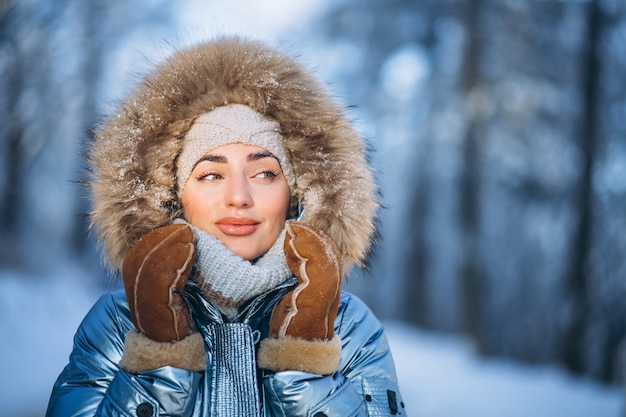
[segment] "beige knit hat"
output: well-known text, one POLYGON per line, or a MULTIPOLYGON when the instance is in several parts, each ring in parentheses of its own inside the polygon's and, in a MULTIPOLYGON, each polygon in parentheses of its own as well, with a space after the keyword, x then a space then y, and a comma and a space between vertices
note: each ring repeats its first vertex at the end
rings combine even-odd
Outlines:
POLYGON ((239 143, 258 146, 272 153, 279 161, 282 170, 287 180, 290 190, 295 190, 295 177, 290 158, 285 148, 280 126, 277 122, 266 117, 244 105, 238 104, 232 104, 219 107, 198 117, 194 122, 185 136, 183 147, 177 161, 177 170, 176 174, 179 192, 181 196, 185 185, 196 163, 209 152, 218 147, 235 143, 239 143))

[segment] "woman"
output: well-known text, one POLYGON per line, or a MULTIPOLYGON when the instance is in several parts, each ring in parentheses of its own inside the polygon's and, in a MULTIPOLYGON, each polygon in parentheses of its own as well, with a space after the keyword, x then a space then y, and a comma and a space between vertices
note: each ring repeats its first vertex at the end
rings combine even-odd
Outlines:
POLYGON ((342 274, 353 265, 362 263, 371 243, 377 201, 371 173, 366 163, 363 142, 328 94, 293 59, 263 45, 236 38, 223 38, 178 52, 146 78, 97 133, 88 159, 93 169, 93 203, 92 220, 112 265, 121 271, 125 290, 102 297, 87 315, 76 334, 70 361, 54 385, 47 416, 331 416, 404 415, 391 354, 381 324, 359 299, 341 290, 342 274))

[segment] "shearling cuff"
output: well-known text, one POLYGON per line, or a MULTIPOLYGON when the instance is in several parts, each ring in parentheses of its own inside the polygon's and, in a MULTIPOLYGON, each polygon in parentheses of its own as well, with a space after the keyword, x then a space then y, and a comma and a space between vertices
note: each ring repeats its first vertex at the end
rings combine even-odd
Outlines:
POLYGON ((134 329, 127 332, 123 356, 120 362, 120 366, 125 370, 132 373, 138 373, 144 371, 158 368, 164 366, 171 366, 192 371, 202 371, 206 369, 206 361, 203 338, 199 333, 194 333, 179 341, 175 342, 158 342, 151 339, 134 329))
POLYGON ((338 370, 341 350, 341 339, 336 335, 330 340, 309 340, 287 336, 276 338, 268 338, 261 341, 258 353, 258 364, 260 368, 268 369, 273 371, 296 370, 324 375, 331 374, 338 370))

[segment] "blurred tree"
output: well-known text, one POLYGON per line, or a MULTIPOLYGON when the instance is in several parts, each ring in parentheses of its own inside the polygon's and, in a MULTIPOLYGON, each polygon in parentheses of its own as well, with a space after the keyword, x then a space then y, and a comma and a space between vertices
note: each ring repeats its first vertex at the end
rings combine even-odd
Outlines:
POLYGON ((3 137, 1 153, 3 157, 0 193, 0 264, 19 265, 26 261, 19 250, 20 226, 23 222, 22 210, 25 203, 26 171, 33 162, 43 138, 36 137, 37 124, 28 119, 38 104, 34 103, 37 90, 43 86, 50 84, 52 68, 45 58, 50 52, 49 39, 46 32, 53 27, 59 16, 48 8, 44 8, 28 13, 29 7, 23 8, 8 0, 0 6, 2 13, 0 17, 0 71, 3 75, 0 84, 0 136, 3 137))
MULTIPOLYGON (((10 248, 6 237, 10 235, 16 219, 16 208, 19 197, 19 168, 22 158, 20 150, 21 127, 16 117, 5 117, 5 121, 1 126, 1 136, 5 138, 1 143, 2 148, 0 152, 3 158, 1 166, 3 171, 0 192, 0 234, 2 241, 0 253, 6 256, 10 248)), ((0 103, 2 107, 1 114, 11 115, 18 107, 18 101, 20 93, 23 89, 21 76, 22 72, 20 57, 17 52, 18 46, 15 39, 10 35, 16 31, 14 14, 16 13, 14 8, 9 8, 8 2, 3 2, 0 18, 0 54, 3 58, 1 62, 2 67, 0 72, 4 74, 0 82, 2 99, 0 103)))
POLYGON ((589 322, 589 295, 587 283, 589 270, 588 265, 590 251, 593 222, 593 209, 594 203, 593 180, 594 163, 596 156, 596 143, 598 135, 597 123, 598 101, 599 96, 598 85, 601 71, 599 67, 599 46, 604 19, 600 10, 597 0, 592 0, 588 3, 587 22, 587 35, 583 45, 584 51, 581 55, 582 80, 581 85, 583 102, 580 134, 579 139, 582 160, 582 171, 576 192, 575 205, 578 210, 578 221, 574 223, 575 227, 569 270, 565 277, 566 289, 565 300, 570 306, 570 318, 564 329, 562 358, 567 368, 577 373, 585 373, 585 335, 589 322))
POLYGON ((365 290, 366 298, 382 315, 408 319, 425 327, 464 332, 473 338, 482 353, 508 356, 527 361, 560 363, 575 372, 614 382, 617 377, 620 344, 625 344, 625 266, 626 218, 623 208, 625 183, 626 150, 621 132, 626 132, 623 47, 626 36, 626 4, 608 0, 570 2, 562 0, 509 2, 489 0, 422 2, 369 0, 345 1, 333 5, 318 24, 324 36, 320 50, 358 51, 333 72, 334 80, 348 92, 347 100, 360 106, 365 117, 374 120, 373 139, 384 173, 394 177, 381 180, 383 195, 393 214, 383 218, 384 256, 373 268, 375 290, 365 290), (398 54, 408 43, 423 49, 433 68, 427 82, 402 96, 392 92, 401 90, 410 65, 406 60, 393 71, 388 71, 398 54), (614 17, 610 27, 606 19, 608 12, 614 17), (378 276, 386 277, 382 289, 378 276), (390 306, 389 299, 403 300, 390 306), (612 71, 601 71, 609 63, 612 71))
MULTIPOLYGON (((420 92, 429 57, 421 56, 422 46, 433 42, 432 24, 437 2, 401 0, 385 1, 367 0, 340 2, 331 6, 331 10, 319 23, 323 28, 319 55, 331 68, 334 84, 339 84, 342 91, 349 92, 345 100, 357 104, 365 120, 377 121, 378 137, 373 145, 380 153, 374 154, 374 164, 380 167, 384 204, 395 205, 399 193, 410 198, 410 203, 396 209, 404 211, 411 221, 402 226, 405 232, 404 236, 395 236, 404 242, 403 246, 397 246, 390 240, 392 224, 383 222, 383 239, 386 247, 393 247, 395 253, 379 253, 378 259, 385 264, 384 271, 389 280, 384 292, 363 297, 385 315, 399 314, 425 326, 434 326, 432 314, 428 314, 428 275, 424 273, 429 261, 425 246, 425 212, 428 208, 428 177, 424 173, 425 163, 415 163, 415 158, 424 161, 429 157, 423 150, 428 146, 427 128, 413 129, 416 121, 425 119, 426 106, 416 106, 415 101, 422 98, 420 92), (405 258, 403 248, 411 247, 411 255, 405 258), (402 177, 386 175, 390 172, 402 172, 402 177), (406 187, 413 187, 414 192, 406 194, 406 187), (333 59, 340 65, 332 69, 333 59), (385 186, 387 179, 395 183, 385 186)), ((388 213, 383 208, 382 217, 388 213)), ((374 268, 382 267, 378 263, 374 268)))
MULTIPOLYGON (((18 264, 22 267, 46 267, 48 262, 56 262, 54 251, 73 253, 76 257, 92 257, 95 253, 93 241, 86 241, 88 202, 83 188, 78 185, 84 172, 81 166, 84 145, 88 142, 89 131, 101 117, 98 110, 109 97, 102 97, 111 90, 111 79, 120 84, 115 72, 121 65, 127 65, 120 51, 139 38, 171 26, 174 15, 171 11, 177 3, 163 0, 88 2, 77 0, 26 0, 18 2, 3 2, 0 6, 0 72, 0 126, 2 163, 0 182, 0 265, 18 264), (36 261, 30 256, 34 251, 43 254, 36 261)), ((162 41, 164 34, 160 33, 155 40, 162 41)))
POLYGON ((590 127, 581 132, 581 140, 587 140, 585 133, 592 134, 593 142, 590 146, 594 155, 588 174, 590 198, 587 209, 590 223, 587 248, 584 261, 584 278, 586 306, 583 329, 579 339, 578 354, 585 373, 604 381, 618 381, 624 378, 623 367, 626 362, 626 304, 624 300, 626 293, 626 232, 626 153, 626 133, 624 111, 626 104, 626 63, 624 50, 626 35, 626 3, 599 0, 590 5, 589 22, 589 32, 593 31, 593 18, 596 22, 595 47, 587 46, 586 51, 595 54, 595 61, 585 61, 588 76, 595 73, 595 80, 587 80, 588 95, 586 100, 594 105, 587 117, 593 117, 590 127))
POLYGON ((465 96, 466 104, 465 108, 466 126, 461 148, 462 166, 460 176, 458 213, 461 244, 461 256, 459 268, 461 311, 461 327, 465 333, 478 342, 478 348, 482 349, 482 311, 484 289, 482 279, 480 245, 480 213, 481 155, 482 151, 481 128, 484 122, 483 92, 480 64, 482 56, 482 37, 486 35, 480 30, 483 5, 483 0, 472 0, 465 3, 463 14, 467 36, 463 59, 461 79, 461 94, 465 96))

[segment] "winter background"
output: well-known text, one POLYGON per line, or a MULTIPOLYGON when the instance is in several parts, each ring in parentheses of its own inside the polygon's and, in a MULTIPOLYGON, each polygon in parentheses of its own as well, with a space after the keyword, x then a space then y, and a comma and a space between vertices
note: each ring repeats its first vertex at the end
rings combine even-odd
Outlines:
POLYGON ((173 48, 221 34, 238 34, 265 40, 296 56, 319 76, 344 103, 371 146, 385 208, 381 213, 380 242, 367 272, 353 271, 345 287, 361 296, 384 322, 395 358, 401 390, 410 416, 438 417, 465 416, 626 417, 624 390, 626 353, 626 5, 620 0, 421 0, 229 0, 118 0, 86 2, 79 0, 0 0, 0 335, 0 408, 2 417, 43 416, 52 385, 68 359, 74 333, 83 316, 99 296, 119 285, 103 265, 84 215, 89 206, 79 182, 84 176, 81 157, 88 132, 153 64, 165 58, 173 48))

